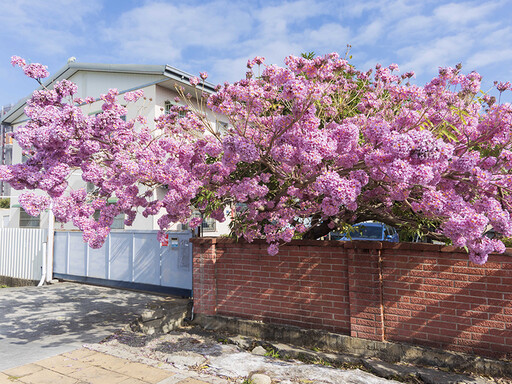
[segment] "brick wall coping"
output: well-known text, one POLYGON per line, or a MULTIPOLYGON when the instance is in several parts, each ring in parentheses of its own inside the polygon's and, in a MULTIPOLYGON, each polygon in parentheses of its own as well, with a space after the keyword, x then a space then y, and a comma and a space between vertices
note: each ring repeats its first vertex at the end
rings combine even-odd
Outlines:
MULTIPOLYGON (((399 243, 372 241, 355 240, 351 241, 327 240, 293 240, 289 243, 280 246, 285 247, 289 246, 296 247, 306 246, 311 247, 338 247, 348 249, 385 249, 404 250, 423 251, 449 253, 467 253, 464 249, 453 246, 433 244, 423 243, 415 243, 403 242, 399 243)), ((221 245, 238 245, 249 244, 243 239, 236 239, 224 237, 203 237, 199 238, 191 238, 190 240, 193 244, 202 245, 216 244, 221 245)), ((250 244, 258 245, 262 248, 269 246, 265 240, 257 239, 250 244)), ((505 253, 500 256, 512 256, 512 248, 507 248, 505 253)))

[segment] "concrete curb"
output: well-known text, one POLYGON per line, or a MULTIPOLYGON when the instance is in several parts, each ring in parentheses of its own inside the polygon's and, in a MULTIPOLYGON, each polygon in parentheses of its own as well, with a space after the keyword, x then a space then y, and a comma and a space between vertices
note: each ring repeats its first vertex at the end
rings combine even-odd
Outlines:
POLYGON ((9 287, 16 287, 33 286, 37 286, 38 282, 37 280, 33 280, 17 278, 6 276, 0 275, 0 285, 6 285, 9 287))

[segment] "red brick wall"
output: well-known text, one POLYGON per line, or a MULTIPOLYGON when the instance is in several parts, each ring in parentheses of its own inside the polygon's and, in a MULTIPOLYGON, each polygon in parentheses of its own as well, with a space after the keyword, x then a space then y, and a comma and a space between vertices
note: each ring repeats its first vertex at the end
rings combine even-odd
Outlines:
POLYGON ((201 314, 234 316, 272 323, 293 325, 305 328, 316 328, 373 340, 401 341, 500 358, 512 358, 512 257, 504 255, 491 255, 488 263, 483 266, 472 264, 464 252, 454 248, 423 244, 363 242, 298 241, 282 247, 277 256, 267 255, 265 243, 236 242, 230 239, 194 238, 194 311, 201 314))
POLYGON ((482 266, 469 262, 466 253, 451 247, 422 246, 418 249, 405 244, 385 249, 383 260, 383 298, 386 341, 405 341, 419 344, 494 357, 505 357, 512 358, 512 257, 504 255, 491 255, 488 262, 482 266))
POLYGON ((267 255, 266 244, 237 243, 224 239, 194 239, 194 311, 198 313, 226 315, 265 321, 271 323, 288 324, 306 328, 321 328, 336 332, 347 333, 350 328, 348 293, 348 279, 347 258, 338 254, 347 252, 342 246, 322 248, 311 246, 287 246, 276 256, 267 255), (212 247, 216 248, 216 256, 212 269, 210 256, 212 247), (215 275, 214 282, 210 274, 213 270, 215 275), (212 299, 217 304, 212 306, 212 299))

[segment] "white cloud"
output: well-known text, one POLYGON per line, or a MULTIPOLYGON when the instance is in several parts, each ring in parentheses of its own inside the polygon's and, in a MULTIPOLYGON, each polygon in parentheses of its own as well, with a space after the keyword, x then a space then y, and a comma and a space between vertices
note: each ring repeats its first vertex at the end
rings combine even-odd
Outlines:
POLYGON ((499 6, 501 2, 496 1, 492 2, 480 3, 470 2, 445 4, 438 7, 433 12, 435 17, 440 21, 450 24, 454 27, 461 24, 468 24, 480 21, 486 17, 499 6))
POLYGON ((174 4, 166 3, 148 3, 121 14, 117 22, 104 30, 107 39, 114 42, 122 56, 144 55, 148 58, 174 60, 180 60, 184 50, 189 47, 216 48, 229 46, 235 43, 239 37, 249 33, 251 26, 251 19, 246 11, 233 7, 227 7, 225 3, 218 1, 197 6, 189 6, 183 3, 174 4))
POLYGON ((328 15, 333 11, 326 3, 301 0, 266 6, 256 9, 242 4, 217 0, 199 5, 149 2, 121 14, 117 20, 103 31, 107 39, 116 46, 117 54, 127 60, 136 57, 143 57, 148 61, 166 62, 189 69, 191 64, 198 65, 201 60, 224 73, 222 69, 231 67, 231 63, 244 62, 243 71, 248 58, 258 55, 267 57, 270 62, 282 63, 284 57, 290 54, 299 54, 307 49, 320 53, 332 51, 334 47, 346 45, 349 34, 348 29, 334 22, 315 25, 311 23, 311 19, 328 15))
POLYGON ((392 26, 392 32, 395 38, 400 38, 400 40, 409 39, 412 37, 423 37, 427 36, 431 34, 435 27, 435 22, 434 18, 428 16, 422 15, 413 15, 410 17, 408 17, 392 26))
POLYGON ((312 30, 306 30, 304 33, 305 44, 309 49, 319 53, 330 53, 330 51, 345 47, 350 41, 351 36, 350 29, 339 24, 333 23, 329 23, 321 26, 320 28, 312 30))
POLYGON ((304 48, 297 44, 280 41, 276 41, 265 45, 259 45, 260 41, 253 41, 252 49, 245 54, 238 57, 232 58, 226 57, 214 59, 212 65, 213 81, 236 81, 245 78, 245 73, 248 70, 246 66, 248 59, 252 59, 256 56, 261 56, 265 57, 265 64, 269 65, 274 64, 282 66, 285 58, 291 54, 299 55, 301 52, 305 52, 304 48))
POLYGON ((438 67, 447 66, 454 66, 464 58, 466 54, 473 45, 473 41, 463 33, 461 34, 439 38, 433 41, 429 44, 426 44, 420 48, 412 46, 399 50, 400 54, 410 59, 400 66, 405 70, 414 70, 419 76, 424 72, 432 73, 436 71, 438 67))
MULTIPOLYGON (((16 54, 50 65, 51 71, 60 68, 68 56, 75 56, 81 61, 170 64, 190 72, 209 71, 212 81, 236 80, 244 77, 246 60, 257 55, 267 57, 267 62, 281 65, 287 55, 313 51, 318 55, 335 51, 343 55, 347 44, 352 44, 353 63, 363 70, 379 62, 385 66, 396 61, 403 70, 413 70, 428 77, 435 76, 438 67, 463 62, 468 69, 494 70, 490 77, 503 79, 511 74, 510 55, 512 44, 512 28, 509 24, 511 6, 504 0, 489 1, 453 0, 449 3, 441 0, 414 1, 406 0, 368 0, 356 2, 333 0, 303 0, 241 1, 217 0, 190 1, 152 0, 123 2, 110 0, 51 0, 0 0, 0 32, 7 44, 2 50, 9 55, 16 54)), ((9 81, 9 73, 0 66, 0 75, 6 85, 9 81)), ((7 64, 8 58, 0 58, 7 64)))
POLYGON ((371 1, 356 1, 352 2, 343 8, 343 14, 345 18, 345 16, 352 17, 361 17, 365 12, 380 11, 384 6, 384 2, 381 0, 375 0, 371 1))
POLYGON ((478 71, 480 67, 481 68, 491 65, 503 64, 509 66, 512 61, 512 48, 505 49, 484 50, 477 52, 468 58, 466 65, 469 70, 474 69, 478 71))
POLYGON ((383 21, 379 20, 374 20, 369 24, 364 26, 358 33, 354 40, 354 45, 370 45, 375 43, 381 38, 383 34, 383 30, 385 25, 383 21))
POLYGON ((265 35, 272 35, 286 33, 291 22, 292 23, 300 23, 316 16, 329 14, 330 10, 325 5, 318 1, 316 2, 304 0, 300 0, 292 2, 288 2, 275 6, 269 6, 263 7, 255 12, 255 19, 259 22, 258 33, 265 35))
POLYGON ((512 27, 508 26, 502 27, 501 28, 499 23, 493 25, 494 28, 491 28, 485 33, 482 32, 480 36, 480 42, 482 46, 493 47, 497 47, 508 48, 512 46, 512 27))
POLYGON ((24 48, 30 47, 31 51, 49 55, 65 53, 72 45, 83 43, 85 39, 80 35, 89 27, 86 18, 97 13, 101 10, 101 4, 99 0, 90 0, 86 2, 79 2, 71 0, 55 0, 51 2, 44 0, 19 0, 15 1, 2 1, 0 16, 0 22, 3 38, 11 42, 16 42, 24 48))
POLYGON ((422 81, 436 75, 438 67, 452 65, 463 61, 464 68, 470 70, 499 63, 505 64, 509 59, 509 53, 512 42, 512 32, 505 14, 510 14, 510 6, 504 1, 483 2, 472 1, 444 3, 436 0, 425 2, 408 2, 398 1, 374 1, 356 5, 354 10, 343 13, 361 18, 351 32, 356 32, 352 39, 353 51, 361 69, 372 67, 378 62, 384 65, 394 62, 398 63, 403 71, 414 70, 422 81))
POLYGON ((123 61, 139 60, 143 58, 146 62, 166 62, 190 71, 208 69, 215 79, 238 79, 244 76, 246 60, 258 55, 267 57, 267 62, 281 64, 286 55, 312 51, 321 54, 337 51, 343 54, 347 43, 352 44, 355 57, 366 65, 380 62, 386 65, 396 61, 404 70, 412 69, 419 73, 436 73, 438 66, 452 65, 465 60, 471 63, 482 63, 483 57, 477 52, 496 49, 499 39, 508 35, 503 31, 498 35, 502 24, 492 18, 501 3, 454 2, 447 4, 440 1, 414 2, 403 0, 380 0, 359 2, 343 5, 333 0, 305 0, 262 2, 259 7, 255 3, 214 0, 201 3, 148 1, 122 14, 102 32, 116 49, 115 54, 123 61), (486 39, 490 41, 485 49, 477 43, 486 39))

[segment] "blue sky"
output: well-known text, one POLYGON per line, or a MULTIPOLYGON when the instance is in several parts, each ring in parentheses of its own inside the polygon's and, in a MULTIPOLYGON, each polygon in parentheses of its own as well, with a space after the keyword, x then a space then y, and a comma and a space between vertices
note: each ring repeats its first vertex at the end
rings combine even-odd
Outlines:
POLYGON ((453 66, 461 62, 466 73, 475 70, 484 75, 484 88, 490 88, 494 80, 512 81, 512 1, 496 1, 376 0, 361 1, 345 0, 234 1, 226 0, 201 1, 69 0, 0 0, 0 34, 2 41, 0 60, 0 105, 14 103, 31 92, 36 86, 35 81, 24 77, 21 70, 10 67, 10 56, 15 55, 47 65, 52 74, 61 68, 72 55, 82 62, 168 64, 194 74, 207 70, 213 83, 237 80, 244 76, 247 59, 257 56, 266 56, 267 63, 282 64, 286 55, 314 51, 317 55, 336 51, 343 55, 347 44, 351 44, 352 63, 360 69, 368 69, 378 63, 385 65, 397 62, 402 72, 413 70, 417 73, 416 84, 423 84, 436 75, 439 66, 453 66))

